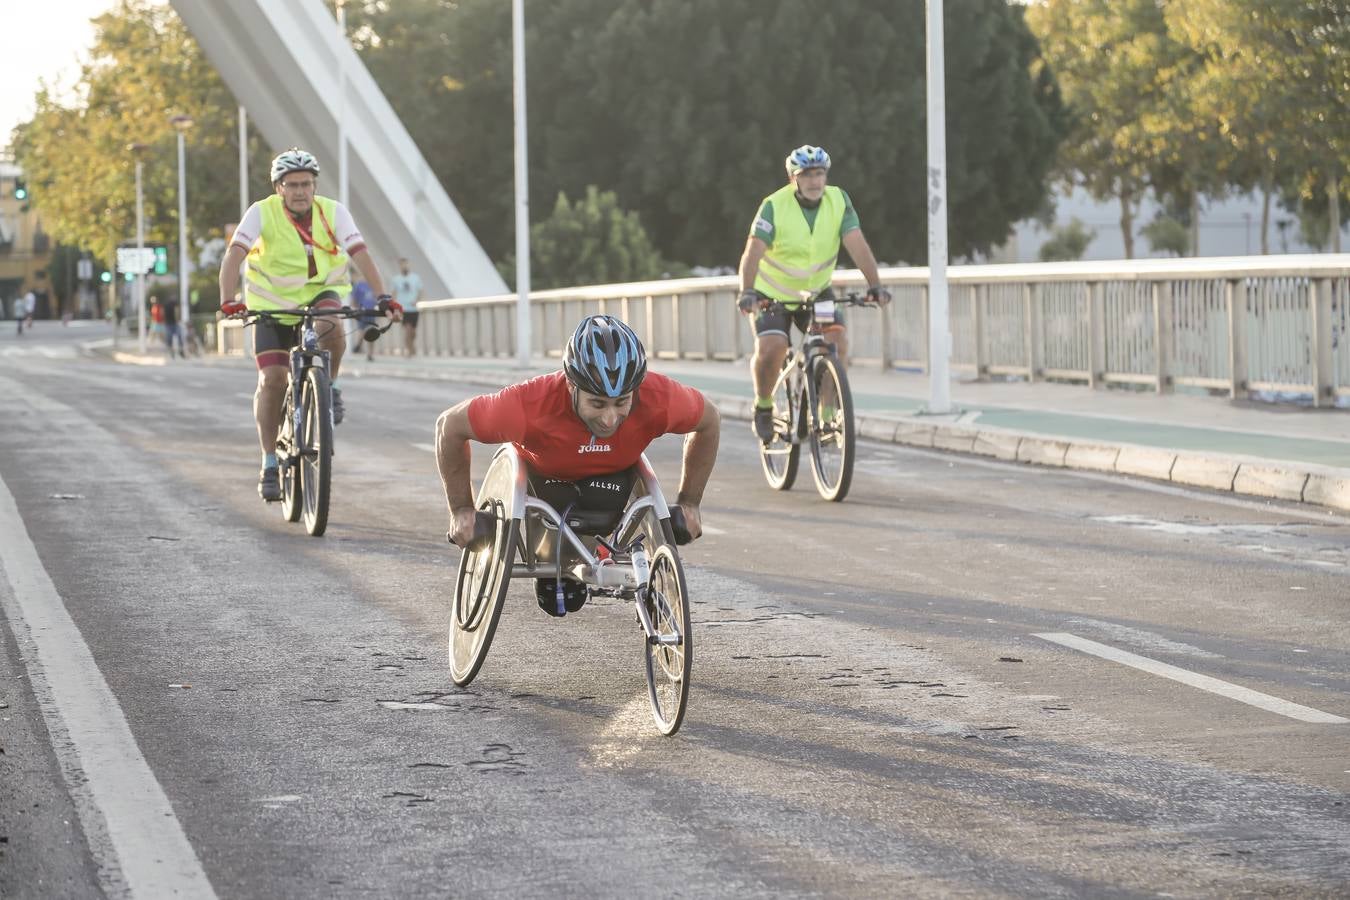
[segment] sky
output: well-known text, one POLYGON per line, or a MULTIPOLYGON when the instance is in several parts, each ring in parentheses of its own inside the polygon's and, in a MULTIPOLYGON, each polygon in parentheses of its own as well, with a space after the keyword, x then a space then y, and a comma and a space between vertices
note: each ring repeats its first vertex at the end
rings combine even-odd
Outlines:
POLYGON ((0 59, 0 148, 8 147, 11 130, 17 125, 30 119, 34 111, 34 98, 42 81, 53 87, 68 91, 78 79, 80 63, 86 60, 94 39, 94 31, 88 20, 114 7, 116 0, 0 0, 0 21, 4 22, 5 44, 0 59))

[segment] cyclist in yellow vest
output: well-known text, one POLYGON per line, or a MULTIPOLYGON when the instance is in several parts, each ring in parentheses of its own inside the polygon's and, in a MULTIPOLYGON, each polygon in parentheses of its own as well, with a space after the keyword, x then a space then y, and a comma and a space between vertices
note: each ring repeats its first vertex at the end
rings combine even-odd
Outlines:
MULTIPOLYGON (((789 348, 790 327, 794 324, 803 332, 812 327, 811 309, 802 305, 803 291, 827 299, 841 243, 868 282, 867 300, 885 305, 892 297, 881 285, 876 260, 864 236, 849 196, 840 188, 826 183, 831 160, 824 149, 804 144, 786 157, 788 184, 763 200, 753 224, 739 266, 741 294, 738 305, 742 312, 754 317, 756 345, 752 366, 756 399, 753 429, 758 438, 766 444, 773 439, 772 391, 789 348)), ((847 365, 848 342, 841 311, 835 310, 833 323, 814 325, 836 349, 842 364, 847 365)))
MULTIPOLYGON (((281 311, 311 306, 322 308, 343 306, 342 299, 351 292, 350 264, 355 263, 381 301, 390 299, 378 270, 347 208, 335 200, 315 194, 320 167, 313 155, 296 147, 279 154, 270 165, 274 194, 252 205, 236 228, 221 265, 219 282, 222 311, 229 315, 247 309, 281 311), (240 265, 247 260, 243 302, 235 301, 240 265)), ((258 493, 267 501, 282 499, 276 459, 276 438, 286 386, 290 348, 296 343, 296 324, 257 322, 254 334, 255 359, 259 372, 254 408, 263 460, 258 493)), ((345 412, 337 377, 346 341, 337 321, 318 321, 315 329, 322 347, 329 351, 334 423, 342 422, 345 412)), ((396 319, 401 309, 392 301, 388 308, 396 319)))

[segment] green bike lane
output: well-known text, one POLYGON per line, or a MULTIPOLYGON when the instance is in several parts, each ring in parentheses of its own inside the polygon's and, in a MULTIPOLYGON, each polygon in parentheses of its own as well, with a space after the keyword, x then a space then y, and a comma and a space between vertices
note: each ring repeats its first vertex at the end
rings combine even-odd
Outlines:
MULTIPOLYGON (((1042 436, 1139 445, 1163 449, 1258 457, 1280 462, 1297 462, 1332 467, 1350 467, 1350 411, 1301 409, 1296 407, 1232 408, 1226 399, 1201 396, 1178 398, 1184 408, 1177 413, 1195 417, 1196 425, 1138 419, 1133 410, 1150 399, 1136 394, 1114 399, 1112 391, 1091 391, 1092 402, 1101 405, 1104 415, 971 402, 958 382, 953 384, 954 416, 924 417, 927 398, 898 391, 914 389, 915 377, 862 371, 855 367, 848 374, 858 414, 900 418, 930 418, 972 427, 989 427, 1042 436), (1306 419, 1297 430, 1281 434, 1294 416, 1306 419), (1124 400, 1131 410, 1112 410, 1116 399, 1124 400), (1309 434, 1325 425, 1326 438, 1309 434), (1203 424, 1214 419, 1234 424, 1203 424)), ((729 364, 656 363, 655 369, 667 371, 703 391, 749 397, 748 369, 742 378, 729 364), (719 364, 725 374, 710 370, 719 364)), ((1066 392, 1089 393, 1090 388, 1046 383, 1037 389, 1047 405, 1057 403, 1066 392)), ((1006 385, 980 383, 972 386, 982 393, 998 390, 1006 385)), ((1026 397, 1025 385, 1007 385, 1026 397)))
MULTIPOLYGON (((927 415, 929 384, 925 375, 858 364, 848 370, 862 435, 890 442, 1041 464, 1134 476, 1258 497, 1306 502, 1350 512, 1350 408, 1316 409, 1291 403, 1234 402, 1224 397, 1181 391, 1164 394, 1115 388, 1099 389, 1063 383, 953 379, 950 414, 927 415)), ((558 358, 534 357, 526 368, 507 358, 401 356, 379 353, 372 361, 348 353, 342 365, 343 378, 387 377, 456 381, 491 389, 558 369, 558 358)), ((651 367, 709 393, 729 419, 748 419, 752 395, 749 362, 655 359, 651 367)), ((237 356, 202 358, 203 363, 252 367, 251 360, 237 356)), ((164 359, 120 353, 117 361, 163 364, 164 359)))

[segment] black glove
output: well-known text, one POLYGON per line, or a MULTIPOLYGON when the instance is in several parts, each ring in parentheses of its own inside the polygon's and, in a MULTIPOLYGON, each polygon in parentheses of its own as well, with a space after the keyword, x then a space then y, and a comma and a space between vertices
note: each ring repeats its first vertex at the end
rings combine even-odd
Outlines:
POLYGON ((738 301, 738 307, 743 313, 750 314, 758 311, 762 304, 762 298, 757 291, 751 289, 742 292, 738 301))
POLYGON ((866 296, 867 302, 883 306, 891 303, 892 295, 888 290, 880 286, 873 286, 868 289, 866 296))

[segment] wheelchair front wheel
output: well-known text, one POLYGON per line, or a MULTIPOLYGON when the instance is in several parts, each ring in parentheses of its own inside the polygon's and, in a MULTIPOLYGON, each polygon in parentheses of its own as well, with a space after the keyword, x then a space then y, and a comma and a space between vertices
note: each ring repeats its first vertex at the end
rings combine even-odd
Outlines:
POLYGON ((692 638, 687 585, 680 561, 672 548, 663 545, 653 554, 650 564, 650 577, 645 604, 656 634, 655 638, 644 635, 644 654, 649 696, 656 725, 664 735, 672 735, 680 728, 686 709, 692 660, 692 638), (661 642, 673 639, 671 643, 661 642))
POLYGON ((494 533, 486 546, 480 551, 463 550, 457 571, 449 633, 449 659, 452 678, 458 686, 466 686, 475 678, 486 656, 497 626, 509 585, 516 546, 516 537, 520 520, 506 518, 503 501, 498 498, 485 498, 478 509, 494 514, 496 524, 494 533))

